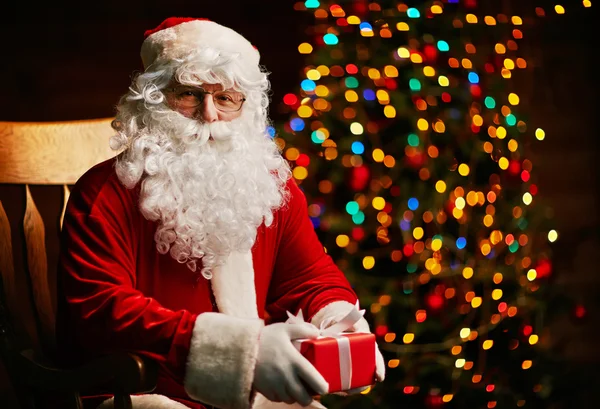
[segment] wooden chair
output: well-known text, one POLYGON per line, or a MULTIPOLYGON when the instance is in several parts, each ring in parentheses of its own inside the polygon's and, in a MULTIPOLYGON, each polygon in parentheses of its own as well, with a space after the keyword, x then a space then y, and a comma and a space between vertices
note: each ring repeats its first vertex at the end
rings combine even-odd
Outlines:
POLYGON ((48 262, 47 241, 56 249, 70 187, 90 167, 115 155, 108 146, 108 141, 113 132, 110 126, 111 118, 106 119, 43 123, 0 122, 0 189, 16 189, 3 205, 0 194, 0 356, 22 409, 43 408, 40 396, 57 396, 69 403, 70 408, 82 409, 80 392, 93 390, 98 386, 106 387, 115 394, 115 408, 131 408, 130 394, 149 392, 156 387, 157 365, 134 354, 108 356, 78 368, 62 369, 54 357, 55 345, 55 322, 56 302, 54 265, 48 262), (45 212, 47 203, 35 203, 31 190, 38 185, 55 185, 62 197, 62 210, 55 215, 55 224, 45 222, 37 206, 45 212), (9 220, 5 207, 13 207, 18 200, 24 205, 24 217, 20 220, 9 220), (55 235, 49 236, 46 227, 54 230, 55 235), (22 240, 15 239, 20 235, 22 240))

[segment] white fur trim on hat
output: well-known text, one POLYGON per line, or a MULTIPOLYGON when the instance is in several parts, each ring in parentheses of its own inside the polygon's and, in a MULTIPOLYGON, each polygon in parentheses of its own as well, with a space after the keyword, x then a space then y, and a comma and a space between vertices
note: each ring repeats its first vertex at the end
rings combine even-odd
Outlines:
POLYGON ((193 20, 163 29, 150 35, 144 40, 141 50, 141 57, 145 70, 152 64, 159 62, 163 62, 174 59, 183 59, 203 49, 211 49, 223 52, 236 58, 243 67, 258 66, 260 56, 258 50, 245 38, 234 30, 214 22, 206 20, 193 20))
POLYGON ((194 325, 184 380, 184 386, 187 393, 191 398, 216 407, 227 409, 249 409, 253 398, 252 387, 257 356, 260 331, 264 325, 262 320, 258 319, 239 318, 219 313, 203 313, 198 316, 194 325))

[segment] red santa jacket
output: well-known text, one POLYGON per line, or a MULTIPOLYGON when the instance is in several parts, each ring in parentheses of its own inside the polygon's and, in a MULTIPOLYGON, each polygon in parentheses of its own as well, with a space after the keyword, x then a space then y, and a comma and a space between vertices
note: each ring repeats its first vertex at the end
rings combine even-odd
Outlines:
POLYGON ((160 377, 156 392, 197 408, 192 399, 227 408, 247 408, 252 398, 251 385, 259 332, 265 316, 276 322, 286 320, 286 310, 295 313, 301 309, 308 318, 321 315, 325 307, 337 301, 355 304, 356 295, 343 274, 325 252, 315 233, 307 213, 306 198, 292 179, 287 185, 290 193, 289 203, 274 214, 274 222, 270 227, 260 226, 251 254, 233 254, 225 266, 216 270, 210 281, 193 274, 185 265, 157 252, 154 240, 156 224, 145 219, 138 209, 139 187, 127 190, 117 178, 113 158, 95 166, 79 179, 71 193, 63 224, 58 279, 57 339, 62 359, 69 363, 77 363, 95 356, 121 350, 131 351, 155 359, 160 364, 160 377), (213 293, 219 313, 214 313, 213 293))

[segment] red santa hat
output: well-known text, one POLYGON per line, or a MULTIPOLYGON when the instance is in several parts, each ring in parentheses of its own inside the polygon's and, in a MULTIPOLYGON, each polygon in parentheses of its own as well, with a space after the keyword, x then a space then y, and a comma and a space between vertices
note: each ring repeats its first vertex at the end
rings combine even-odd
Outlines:
POLYGON ((159 26, 144 33, 145 38, 141 50, 141 57, 145 69, 155 63, 163 62, 174 59, 183 59, 195 51, 204 48, 209 48, 226 52, 237 57, 239 63, 244 67, 258 67, 260 56, 258 50, 246 39, 234 30, 204 18, 193 18, 171 17, 164 20, 159 26))

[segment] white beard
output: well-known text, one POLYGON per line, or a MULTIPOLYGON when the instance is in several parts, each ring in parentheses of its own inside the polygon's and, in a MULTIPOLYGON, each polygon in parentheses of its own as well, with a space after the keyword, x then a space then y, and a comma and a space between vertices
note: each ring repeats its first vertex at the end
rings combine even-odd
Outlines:
POLYGON ((133 140, 128 152, 117 164, 117 175, 128 188, 142 177, 140 211, 146 219, 159 222, 154 238, 159 252, 163 254, 169 253, 177 262, 184 263, 195 272, 198 260, 202 260, 202 275, 209 280, 215 267, 224 263, 231 251, 247 252, 253 246, 258 228, 263 222, 268 226, 273 222, 273 212, 283 204, 286 197, 285 182, 289 175, 289 170, 275 143, 243 117, 231 121, 203 124, 172 111, 153 112, 151 121, 133 140))

